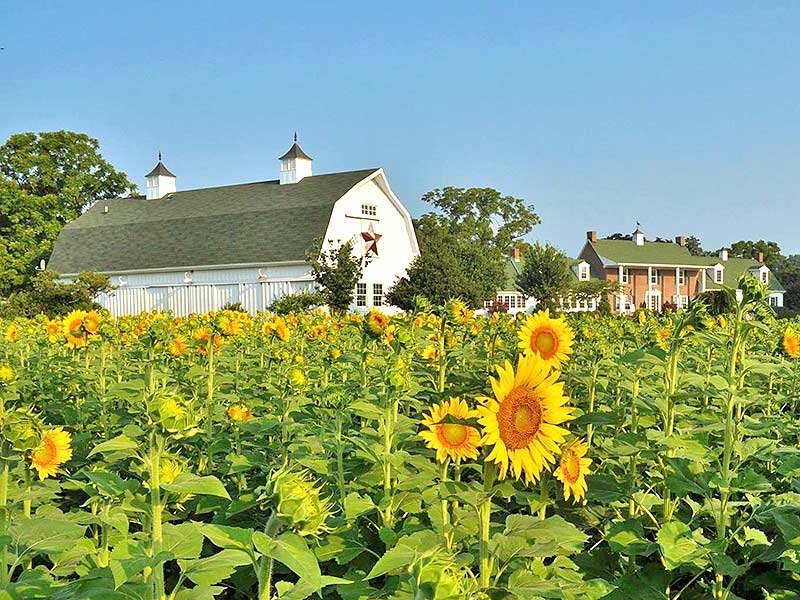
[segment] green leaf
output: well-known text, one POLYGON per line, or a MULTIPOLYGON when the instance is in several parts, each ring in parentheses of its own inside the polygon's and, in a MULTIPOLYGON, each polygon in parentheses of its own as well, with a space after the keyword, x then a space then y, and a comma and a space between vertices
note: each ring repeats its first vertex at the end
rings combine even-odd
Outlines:
POLYGON ((201 524, 200 529, 202 533, 206 537, 215 545, 224 549, 238 549, 252 554, 254 532, 252 529, 240 528, 229 526, 209 524, 201 524))
POLYGON ((226 579, 234 572, 237 567, 251 564, 251 559, 249 555, 241 550, 226 549, 210 557, 193 560, 179 560, 178 563, 184 575, 198 586, 212 586, 226 579))
POLYGON ((170 523, 163 524, 162 529, 163 538, 162 542, 162 546, 164 550, 172 553, 176 558, 187 559, 195 559, 199 557, 203 546, 203 536, 200 529, 201 525, 192 521, 189 521, 175 525, 170 523))
POLYGON ((657 540, 661 553, 664 565, 667 570, 673 570, 685 564, 693 563, 700 553, 701 549, 693 537, 691 529, 685 524, 679 521, 672 521, 662 526, 657 535, 657 540))
POLYGON ((118 457, 125 457, 134 455, 139 447, 139 443, 125 435, 121 435, 97 445, 92 450, 87 456, 87 459, 97 454, 104 453, 120 453, 118 457))
POLYGON ((359 516, 375 509, 375 505, 371 498, 362 496, 355 492, 351 492, 346 497, 344 503, 346 521, 353 521, 359 516))
POLYGON ((226 589, 220 586, 197 586, 190 589, 181 589, 175 596, 175 600, 213 600, 226 589))
POLYGON ((644 530, 642 525, 637 519, 629 519, 620 523, 617 523, 610 527, 605 536, 606 541, 614 552, 620 553, 630 556, 648 556, 656 549, 656 545, 645 539, 644 530))
POLYGON ((409 566, 417 556, 438 545, 441 541, 435 533, 427 530, 418 532, 400 539, 395 547, 388 550, 377 562, 364 579, 368 580, 409 566))
POLYGON ((172 559, 173 555, 169 552, 162 552, 154 557, 142 556, 132 557, 120 559, 112 559, 109 564, 110 569, 114 580, 114 590, 118 589, 124 584, 143 572, 147 568, 151 568, 172 559))
POLYGON ((261 532, 255 532, 252 537, 256 549, 264 555, 272 558, 285 565, 302 579, 306 579, 315 585, 319 584, 322 576, 317 558, 307 545, 303 538, 293 533, 285 533, 276 538, 272 538, 261 532))
POLYGON ((30 519, 22 517, 13 520, 9 529, 9 533, 12 538, 12 544, 19 546, 19 553, 25 552, 30 556, 62 552, 68 550, 84 537, 86 526, 75 523, 64 517, 58 517, 54 516, 43 516, 37 515, 30 519))
POLYGON ((161 486, 165 490, 182 494, 206 495, 224 498, 230 500, 230 496, 221 481, 216 476, 200 476, 189 473, 182 473, 170 484, 162 483, 161 486))

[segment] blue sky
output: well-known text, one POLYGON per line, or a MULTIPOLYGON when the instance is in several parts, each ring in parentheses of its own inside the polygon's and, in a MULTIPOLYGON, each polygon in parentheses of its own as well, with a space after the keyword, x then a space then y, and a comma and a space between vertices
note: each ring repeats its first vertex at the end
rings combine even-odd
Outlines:
POLYGON ((288 147, 296 129, 317 173, 383 166, 394 189, 415 216, 428 210, 419 198, 430 189, 446 186, 489 186, 531 202, 542 219, 529 238, 551 241, 571 255, 577 253, 589 228, 604 234, 632 231, 637 220, 649 236, 698 235, 709 250, 739 239, 774 239, 787 252, 800 252, 800 2, 613 2, 609 3, 457 2, 43 2, 0 1, 0 139, 15 132, 67 129, 85 132, 100 140, 102 153, 141 187, 159 149, 182 189, 277 178, 279 157, 288 147))

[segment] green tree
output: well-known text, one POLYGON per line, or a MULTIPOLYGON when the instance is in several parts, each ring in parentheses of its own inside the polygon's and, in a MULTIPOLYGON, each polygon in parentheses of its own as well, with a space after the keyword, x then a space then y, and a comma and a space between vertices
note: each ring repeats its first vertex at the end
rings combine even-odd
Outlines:
POLYGON ((105 293, 112 290, 109 277, 95 272, 81 272, 73 283, 58 282, 59 274, 52 271, 39 271, 32 277, 30 287, 13 294, 2 308, 2 315, 12 318, 19 316, 33 317, 42 314, 52 317, 66 314, 73 310, 84 310, 99 309, 100 305, 94 301, 98 293, 105 293))
POLYGON ((687 236, 685 242, 686 247, 690 254, 694 256, 700 256, 704 255, 704 251, 701 245, 701 242, 699 238, 695 236, 687 236))
POLYGON ((566 296, 571 287, 574 276, 571 270, 569 259, 557 248, 548 243, 543 245, 537 241, 523 257, 524 261, 522 269, 516 278, 516 285, 520 292, 537 300, 537 308, 555 310, 559 305, 560 299, 566 296))
POLYGON ((29 286, 40 260, 49 258, 53 243, 64 224, 78 217, 86 207, 103 198, 136 193, 136 186, 129 181, 125 173, 116 171, 100 154, 98 141, 84 134, 65 131, 37 133, 24 133, 12 135, 0 148, 0 296, 29 286))
POLYGON ((421 254, 410 265, 405 276, 397 281, 387 295, 387 301, 404 309, 413 309, 415 296, 422 296, 435 304, 442 304, 452 298, 459 297, 474 308, 482 306, 484 301, 494 298, 497 291, 506 285, 506 265, 511 247, 523 245, 521 238, 540 222, 532 206, 517 198, 506 196, 491 188, 461 188, 448 187, 429 192, 422 197, 439 211, 426 214, 414 222, 421 254))
POLYGON ((328 249, 323 251, 321 243, 316 244, 314 248, 307 253, 307 259, 312 268, 312 274, 316 282, 321 288, 321 297, 333 313, 343 313, 349 310, 353 300, 356 284, 361 278, 367 260, 357 257, 353 252, 354 244, 352 239, 342 243, 337 243, 332 240, 328 240, 328 249))

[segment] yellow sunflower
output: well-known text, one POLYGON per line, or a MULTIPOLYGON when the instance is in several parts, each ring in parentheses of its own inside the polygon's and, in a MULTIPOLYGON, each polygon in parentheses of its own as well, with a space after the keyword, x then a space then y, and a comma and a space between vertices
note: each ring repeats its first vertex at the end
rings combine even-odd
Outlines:
POLYGON ((527 316, 519 332, 519 347, 527 354, 535 354, 541 357, 550 367, 558 367, 568 360, 569 356, 573 351, 572 346, 574 339, 574 332, 562 317, 556 319, 550 317, 548 308, 535 314, 527 316))
POLYGON ((84 319, 87 315, 86 311, 76 310, 69 313, 64 319, 62 324, 64 334, 66 338, 66 345, 70 348, 80 348, 86 346, 86 334, 84 328, 84 319))
POLYGON ((48 431, 43 438, 41 446, 32 453, 31 462, 31 468, 36 468, 40 481, 57 474, 58 468, 61 464, 71 459, 72 455, 71 442, 71 435, 60 426, 48 431))
POLYGON ((542 470, 556 461, 554 457, 568 432, 558 425, 574 419, 573 408, 565 406, 568 400, 563 391, 564 383, 556 381, 561 373, 551 369, 548 363, 537 354, 527 353, 519 357, 516 371, 507 360, 504 366, 497 366, 498 377, 490 379, 495 398, 482 397, 478 399, 483 403, 477 409, 480 415, 479 422, 485 431, 481 443, 493 447, 486 460, 494 462, 500 467, 499 478, 505 478, 509 468, 517 480, 524 473, 528 482, 537 480, 542 470))
POLYGON ((171 484, 183 471, 181 464, 169 458, 162 458, 160 465, 160 482, 167 484, 171 484))
POLYGON ((4 365, 0 365, 0 382, 9 382, 13 380, 15 375, 13 370, 10 366, 4 365))
POLYGON ((470 409, 465 401, 457 397, 453 397, 439 405, 434 403, 429 414, 424 416, 421 424, 428 428, 419 433, 426 442, 427 447, 436 450, 436 460, 443 463, 448 457, 453 460, 477 458, 478 451, 481 441, 481 436, 477 429, 469 425, 458 423, 440 423, 449 415, 458 420, 474 419, 478 416, 478 412, 470 409))
POLYGON ((554 472, 555 476, 563 485, 565 502, 572 495, 574 502, 578 502, 585 496, 587 489, 585 475, 589 474, 589 467, 593 460, 584 457, 589 449, 586 444, 577 440, 570 443, 563 448, 558 468, 554 472))
POLYGON ((454 300, 450 307, 450 312, 456 323, 463 325, 468 323, 472 320, 474 312, 468 308, 464 302, 460 300, 454 300))
POLYGON ((15 342, 18 338, 18 327, 16 323, 11 323, 6 329, 4 336, 5 341, 11 343, 15 342))
POLYGON ((789 356, 793 358, 800 358, 800 333, 795 332, 792 328, 787 328, 784 333, 783 340, 783 345, 784 349, 789 356))
POLYGON ((181 334, 177 334, 173 339, 168 345, 168 350, 171 355, 177 357, 183 356, 186 352, 188 348, 185 337, 181 334))
POLYGON ((242 423, 248 421, 252 417, 252 413, 250 409, 242 403, 237 405, 233 405, 228 408, 227 413, 230 419, 233 421, 242 423))
POLYGON ((83 320, 83 326, 86 332, 90 334, 98 334, 99 326, 102 321, 102 316, 98 313, 93 310, 87 313, 83 320))
POLYGON ((382 333, 389 323, 389 318, 388 316, 373 308, 368 315, 367 322, 368 328, 371 333, 378 335, 382 333))

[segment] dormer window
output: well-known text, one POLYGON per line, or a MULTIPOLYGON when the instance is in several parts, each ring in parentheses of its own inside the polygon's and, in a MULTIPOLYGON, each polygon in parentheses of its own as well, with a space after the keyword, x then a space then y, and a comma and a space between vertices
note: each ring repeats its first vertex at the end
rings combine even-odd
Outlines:
POLYGON ((714 279, 715 283, 719 284, 723 283, 723 269, 718 267, 714 269, 714 279))
POLYGON ((590 278, 590 269, 588 264, 584 263, 580 263, 578 267, 578 275, 580 281, 588 281, 590 278))
POLYGON ((374 217, 377 215, 377 206, 373 204, 361 204, 361 213, 363 216, 374 217))
POLYGON ((769 273, 766 269, 762 269, 760 273, 760 278, 762 283, 767 284, 769 283, 769 273))

